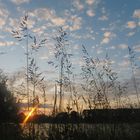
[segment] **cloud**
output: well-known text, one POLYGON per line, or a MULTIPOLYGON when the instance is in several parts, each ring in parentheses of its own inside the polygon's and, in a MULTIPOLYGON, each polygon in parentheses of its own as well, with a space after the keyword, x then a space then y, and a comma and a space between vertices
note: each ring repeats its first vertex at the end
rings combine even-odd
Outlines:
POLYGON ((84 9, 84 5, 79 1, 81 0, 74 0, 72 4, 76 9, 80 11, 84 9))
POLYGON ((103 53, 103 50, 102 49, 98 49, 97 52, 97 54, 99 54, 103 53))
POLYGON ((126 44, 121 44, 116 47, 122 49, 127 49, 128 47, 128 45, 126 44))
POLYGON ((133 21, 128 21, 126 27, 130 29, 132 29, 136 28, 136 23, 133 21))
POLYGON ((126 35, 129 37, 134 35, 136 33, 134 32, 130 32, 126 35))
POLYGON ((124 43, 120 44, 116 46, 112 46, 108 49, 114 50, 118 48, 123 50, 128 48, 128 45, 126 44, 122 44, 124 43))
POLYGON ((119 67, 120 66, 123 68, 128 68, 130 64, 130 61, 127 59, 126 59, 119 63, 119 67))
POLYGON ((112 33, 110 32, 105 32, 104 35, 104 37, 109 38, 110 37, 112 33))
POLYGON ((9 14, 9 11, 6 9, 2 7, 0 7, 0 17, 4 17, 7 18, 9 14))
POLYGON ((36 9, 28 14, 33 17, 38 17, 39 19, 48 20, 52 18, 53 16, 54 18, 55 13, 54 15, 55 11, 50 9, 44 8, 40 8, 36 9))
POLYGON ((2 18, 0 18, 0 26, 1 30, 6 23, 6 21, 2 18))
POLYGON ((136 52, 140 52, 140 44, 138 44, 133 47, 135 51, 136 52))
MULTIPOLYGON (((37 23, 39 23, 37 24, 43 26, 47 27, 44 29, 53 28, 55 31, 56 27, 61 26, 65 29, 67 30, 74 31, 81 29, 82 25, 82 17, 81 17, 76 14, 72 14, 71 11, 65 10, 64 15, 60 16, 59 17, 54 9, 46 8, 39 8, 34 10, 33 10, 28 13, 31 20, 30 23, 32 28, 33 28, 34 32, 37 32, 37 30, 41 32, 41 35, 44 28, 42 31, 41 27, 36 26, 37 29, 34 28, 33 27, 34 24, 37 23), (34 20, 35 22, 32 21, 34 20)), ((91 17, 93 14, 94 13, 90 13, 91 17)))
POLYGON ((136 18, 140 18, 140 9, 136 9, 133 14, 133 17, 136 18))
POLYGON ((11 0, 11 2, 15 3, 13 4, 19 5, 24 3, 28 3, 32 0, 11 0))
POLYGON ((47 56, 41 56, 40 59, 43 60, 48 60, 50 58, 47 56))
POLYGON ((95 40, 95 36, 94 38, 93 34, 88 33, 87 32, 85 36, 84 34, 82 38, 84 39, 88 39, 95 40))
POLYGON ((79 30, 81 28, 82 24, 82 18, 76 15, 70 15, 72 16, 68 19, 67 20, 67 24, 65 25, 65 29, 69 29, 71 31, 79 30))
POLYGON ((112 46, 108 49, 113 50, 117 49, 116 48, 115 46, 112 46))
POLYGON ((82 35, 81 35, 74 33, 69 35, 71 36, 69 37, 72 37, 74 39, 82 39, 82 35))
POLYGON ((56 17, 52 19, 52 23, 56 25, 57 26, 63 26, 65 23, 65 19, 58 17, 56 17))
POLYGON ((89 9, 91 10, 87 10, 86 14, 91 17, 95 16, 95 12, 94 14, 93 10, 89 9))
POLYGON ((39 26, 41 27, 34 28, 32 31, 40 36, 44 33, 45 26, 39 26))
POLYGON ((0 47, 11 46, 15 45, 15 42, 11 41, 1 41, 0 43, 0 47))
POLYGON ((5 35, 0 35, 0 39, 4 39, 5 37, 5 35))
POLYGON ((6 23, 7 19, 9 15, 9 11, 5 8, 0 6, 0 26, 1 30, 6 23))
POLYGON ((98 19, 102 21, 108 20, 108 17, 105 15, 102 16, 98 18, 98 19))
POLYGON ((74 50, 77 50, 81 47, 77 44, 75 44, 73 47, 74 50))
POLYGON ((106 31, 103 36, 103 38, 101 42, 101 44, 105 44, 109 43, 112 38, 116 37, 116 34, 113 33, 109 31, 106 31))
POLYGON ((86 0, 86 3, 89 5, 91 5, 95 3, 97 1, 95 0, 86 0))
POLYGON ((108 38, 103 38, 103 40, 102 40, 101 44, 105 44, 109 43, 110 39, 108 38))
MULTIPOLYGON (((4 29, 6 32, 11 32, 15 27, 18 31, 20 28, 19 24, 20 25, 19 23, 21 22, 19 21, 23 19, 21 17, 20 20, 17 18, 8 18, 7 25, 4 29)), ((29 18, 28 19, 28 23, 27 21, 28 27, 29 29, 33 29, 35 24, 35 21, 33 19, 29 18)))
POLYGON ((9 18, 9 25, 12 27, 16 26, 17 28, 19 24, 19 20, 15 18, 9 18))
POLYGON ((44 26, 48 27, 63 26, 66 24, 66 16, 65 18, 63 17, 57 16, 55 10, 53 9, 43 8, 39 8, 31 12, 29 12, 29 16, 36 19, 36 20, 40 22, 45 21, 47 21, 47 24, 44 26))

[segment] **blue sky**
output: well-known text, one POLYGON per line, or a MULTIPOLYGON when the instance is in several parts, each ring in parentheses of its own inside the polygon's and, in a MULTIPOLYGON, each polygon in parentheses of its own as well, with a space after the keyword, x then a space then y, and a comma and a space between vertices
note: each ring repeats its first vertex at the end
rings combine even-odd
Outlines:
MULTIPOLYGON (((111 59, 113 68, 119 75, 122 79, 131 78, 130 69, 130 64, 128 56, 128 52, 127 45, 133 48, 136 54, 137 63, 140 67, 140 4, 140 0, 0 0, 0 64, 0 68, 4 70, 5 72, 10 73, 23 69, 26 63, 25 50, 25 42, 18 43, 12 36, 10 32, 14 29, 18 27, 18 24, 21 18, 28 12, 29 18, 29 27, 32 32, 40 39, 47 38, 48 40, 47 45, 40 49, 38 53, 36 58, 41 71, 47 71, 47 73, 53 73, 52 71, 56 71, 46 63, 53 58, 53 48, 54 43, 51 38, 55 32, 57 28, 61 26, 68 32, 69 46, 69 51, 73 53, 74 55, 72 59, 75 67, 75 73, 80 73, 80 66, 83 64, 82 59, 82 44, 85 45, 91 56, 96 57, 103 59, 107 52, 111 59)), ((51 74, 49 75, 51 78, 51 74)))

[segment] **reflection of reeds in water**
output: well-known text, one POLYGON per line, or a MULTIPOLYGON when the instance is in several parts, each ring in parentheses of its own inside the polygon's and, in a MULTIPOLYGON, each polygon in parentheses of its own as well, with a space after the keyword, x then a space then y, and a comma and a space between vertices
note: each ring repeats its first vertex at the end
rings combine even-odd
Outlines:
POLYGON ((125 124, 106 124, 102 123, 98 124, 86 124, 82 123, 84 124, 36 124, 35 127, 35 139, 38 140, 139 140, 140 136, 140 125, 139 123, 131 124, 123 123, 125 124))
POLYGON ((55 140, 57 139, 62 140, 82 140, 110 140, 116 140, 116 139, 120 140, 129 139, 138 140, 140 137, 140 130, 137 129, 140 128, 140 125, 138 124, 133 125, 127 124, 69 124, 65 125, 61 124, 59 125, 51 125, 48 134, 49 138, 55 140))
POLYGON ((2 123, 4 124, 0 124, 0 140, 139 140, 140 138, 140 123, 97 123, 93 124, 83 123, 51 123, 27 123, 24 128, 19 126, 18 124, 10 123, 2 123))

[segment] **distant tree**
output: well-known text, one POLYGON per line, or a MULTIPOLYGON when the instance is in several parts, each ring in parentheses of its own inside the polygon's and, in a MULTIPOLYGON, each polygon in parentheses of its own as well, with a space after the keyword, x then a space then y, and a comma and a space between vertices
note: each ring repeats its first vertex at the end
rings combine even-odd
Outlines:
POLYGON ((14 97, 8 89, 7 86, 6 81, 7 83, 7 77, 4 75, 2 70, 0 70, 0 122, 7 122, 14 121, 16 119, 18 111, 18 107, 17 107, 15 98, 14 97))

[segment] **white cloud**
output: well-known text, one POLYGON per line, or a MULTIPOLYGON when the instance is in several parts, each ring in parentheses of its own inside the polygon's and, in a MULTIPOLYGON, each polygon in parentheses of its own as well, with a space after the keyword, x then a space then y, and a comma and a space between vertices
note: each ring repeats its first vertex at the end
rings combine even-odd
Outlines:
POLYGON ((123 57, 128 59, 129 57, 129 55, 128 54, 123 57))
POLYGON ((93 34, 88 33, 87 32, 85 36, 84 34, 82 38, 84 39, 88 39, 95 40, 95 36, 94 38, 93 34))
POLYGON ((24 3, 28 3, 32 0, 11 0, 11 2, 15 3, 13 4, 19 5, 24 3))
POLYGON ((110 38, 110 37, 112 33, 108 31, 104 33, 104 37, 109 38, 110 38))
POLYGON ((103 50, 99 49, 97 50, 97 54, 99 54, 103 53, 103 50))
POLYGON ((0 7, 0 17, 4 17, 7 18, 9 14, 9 11, 6 9, 2 7, 0 7))
POLYGON ((78 50, 80 48, 78 44, 75 44, 73 48, 74 50, 78 50))
POLYGON ((138 18, 140 18, 140 9, 136 9, 133 14, 133 17, 138 18))
POLYGON ((101 44, 105 44, 109 43, 110 39, 108 38, 103 38, 103 40, 102 40, 101 44))
POLYGON ((105 15, 102 16, 98 18, 98 19, 102 21, 108 20, 108 17, 105 15))
POLYGON ((138 48, 135 49, 136 52, 140 52, 140 47, 138 48))
POLYGON ((9 15, 9 11, 5 8, 4 7, 0 7, 0 26, 1 30, 6 23, 7 19, 9 15))
POLYGON ((37 28, 34 28, 32 31, 40 36, 42 36, 40 35, 44 33, 42 26, 37 28))
POLYGON ((140 52, 140 44, 138 44, 134 46, 135 53, 136 52, 140 52))
POLYGON ((0 35, 0 39, 4 39, 5 37, 5 35, 0 35))
POLYGON ((29 28, 33 28, 35 24, 35 21, 33 20, 28 20, 28 24, 27 22, 29 28))
POLYGON ((6 21, 2 18, 0 18, 0 26, 1 30, 6 23, 6 21))
POLYGON ((105 44, 109 43, 112 38, 116 37, 116 34, 113 33, 109 31, 106 31, 103 36, 104 36, 101 42, 101 44, 105 44))
POLYGON ((50 19, 56 17, 55 12, 54 10, 46 8, 39 8, 31 12, 29 12, 29 16, 33 17, 37 17, 39 21, 41 19, 44 20, 52 20, 50 19))
POLYGON ((74 0, 73 2, 73 6, 78 10, 80 11, 84 9, 84 5, 79 1, 81 0, 74 0))
POLYGON ((51 20, 54 25, 59 26, 63 26, 65 23, 65 19, 58 17, 56 17, 51 20))
POLYGON ((86 0, 86 2, 89 6, 90 5, 94 4, 96 0, 86 0))
POLYGON ((93 10, 89 9, 91 10, 87 10, 86 14, 91 17, 95 16, 95 12, 94 14, 93 10))
POLYGON ((81 28, 82 24, 82 18, 77 16, 78 15, 74 15, 69 18, 71 19, 67 19, 67 23, 68 22, 66 26, 65 24, 65 29, 69 29, 71 31, 79 30, 81 28))
POLYGON ((121 66, 123 68, 128 68, 130 64, 130 61, 127 59, 123 60, 120 64, 119 62, 119 66, 121 66))
MULTIPOLYGON (((10 32, 14 29, 13 28, 19 29, 19 24, 20 22, 18 18, 9 18, 8 21, 7 25, 9 26, 5 27, 5 31, 10 32)), ((33 19, 29 18, 27 24, 28 24, 28 28, 31 29, 34 27, 35 23, 35 21, 33 19)), ((22 18, 21 17, 21 19, 22 19, 22 18)))
POLYGON ((128 45, 126 44, 120 44, 116 46, 111 46, 110 48, 111 50, 115 50, 117 48, 123 49, 123 50, 128 48, 128 45))
POLYGON ((57 16, 55 10, 46 8, 40 8, 38 9, 37 9, 29 13, 29 14, 33 19, 34 17, 38 19, 38 21, 44 20, 48 22, 46 23, 50 26, 63 26, 65 24, 66 20, 67 19, 57 16))
POLYGON ((115 46, 111 46, 110 48, 111 50, 115 50, 117 48, 115 46))
POLYGON ((132 29, 136 28, 136 23, 133 21, 129 21, 128 20, 127 25, 126 27, 130 29, 132 29))
POLYGON ((130 32, 126 35, 128 36, 129 36, 129 37, 134 35, 136 33, 134 32, 130 32))
POLYGON ((11 27, 15 27, 13 26, 18 27, 19 21, 18 19, 13 18, 9 18, 9 24, 11 27))
POLYGON ((47 56, 41 56, 40 59, 43 60, 48 60, 50 58, 47 56))
POLYGON ((101 7, 103 8, 101 10, 102 14, 106 14, 106 10, 105 7, 101 7))
POLYGON ((71 31, 79 30, 81 28, 82 24, 82 17, 79 16, 75 14, 76 15, 71 14, 71 12, 67 11, 66 10, 64 15, 66 16, 62 17, 57 15, 55 10, 53 9, 43 8, 39 8, 31 12, 29 12, 29 16, 34 19, 35 19, 39 22, 42 22, 47 21, 45 25, 47 29, 47 27, 52 27, 63 26, 64 29, 67 29, 71 31))
POLYGON ((11 46, 15 45, 15 42, 11 41, 1 41, 0 43, 0 47, 4 47, 11 46))
POLYGON ((121 44, 117 46, 118 48, 123 49, 127 49, 128 47, 128 45, 126 44, 121 44))

